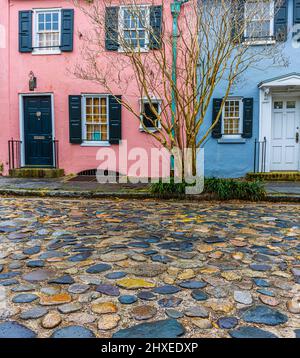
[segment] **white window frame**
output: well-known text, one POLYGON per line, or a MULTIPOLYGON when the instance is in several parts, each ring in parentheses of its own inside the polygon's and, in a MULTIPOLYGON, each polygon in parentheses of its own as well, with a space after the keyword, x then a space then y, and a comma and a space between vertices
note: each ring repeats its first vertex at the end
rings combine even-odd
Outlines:
POLYGON ((221 127, 222 133, 222 138, 227 139, 237 139, 242 137, 243 129, 243 98, 239 97, 229 97, 225 102, 222 111, 222 129, 221 127), (239 133, 237 134, 224 134, 224 130, 225 110, 225 103, 229 101, 238 101, 239 103, 239 133))
POLYGON ((247 33, 246 18, 247 20, 246 14, 246 10, 247 2, 251 2, 251 0, 245 2, 244 17, 245 24, 244 35, 245 40, 244 41, 245 44, 254 45, 258 45, 273 44, 277 42, 274 38, 273 40, 274 34, 274 25, 275 5, 274 0, 270 0, 270 24, 269 39, 263 39, 265 38, 259 39, 260 38, 254 39, 256 38, 247 37, 247 33))
POLYGON ((42 9, 33 9, 33 52, 31 53, 38 55, 42 55, 61 54, 61 48, 60 50, 61 42, 61 8, 44 8, 42 9), (59 47, 54 49, 52 49, 38 48, 38 14, 42 13, 46 13, 49 12, 58 12, 58 21, 59 43, 59 47))
POLYGON ((135 48, 136 52, 140 51, 141 52, 148 52, 149 50, 149 38, 150 18, 150 5, 131 5, 125 6, 127 5, 121 5, 119 11, 118 29, 118 34, 120 46, 118 50, 120 52, 126 52, 126 49, 123 48, 120 39, 123 39, 124 42, 124 11, 128 9, 136 7, 140 8, 144 8, 146 11, 146 17, 145 38, 145 47, 141 48, 135 48))
POLYGON ((82 142, 81 146, 88 146, 93 147, 98 146, 96 147, 103 146, 110 146, 109 140, 110 136, 109 129, 109 95, 105 94, 82 94, 82 101, 81 99, 82 107, 82 138, 83 142, 82 142), (106 99, 107 109, 107 126, 108 140, 106 141, 90 141, 86 140, 86 99, 88 98, 104 98, 106 99))
MULTIPOLYGON (((147 127, 147 131, 143 126, 143 117, 142 113, 143 109, 143 105, 146 103, 150 103, 149 99, 145 97, 143 98, 141 98, 139 102, 140 102, 140 123, 139 130, 142 132, 155 132, 159 129, 161 129, 161 121, 158 120, 158 124, 157 127, 147 127)), ((157 104, 159 105, 158 109, 158 113, 161 114, 162 111, 161 110, 162 100, 160 99, 154 98, 150 100, 153 104, 157 104)))

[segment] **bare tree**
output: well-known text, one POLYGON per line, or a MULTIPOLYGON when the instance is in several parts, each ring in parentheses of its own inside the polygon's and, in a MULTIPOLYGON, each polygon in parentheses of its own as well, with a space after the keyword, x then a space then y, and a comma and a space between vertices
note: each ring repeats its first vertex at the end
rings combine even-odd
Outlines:
MULTIPOLYGON (((179 19, 179 31, 176 68, 176 81, 172 75, 172 52, 174 44, 172 33, 172 21, 169 1, 163 1, 163 15, 159 31, 150 24, 149 17, 149 7, 137 0, 121 0, 116 3, 121 7, 112 11, 106 10, 111 6, 115 6, 116 2, 98 0, 90 1, 75 0, 76 4, 88 18, 91 24, 91 29, 81 34, 84 41, 80 58, 74 70, 76 77, 100 84, 103 89, 111 94, 122 93, 122 98, 116 98, 133 116, 136 120, 141 121, 143 128, 156 142, 171 152, 175 147, 181 150, 183 164, 185 160, 184 148, 191 148, 193 155, 193 173, 195 173, 197 152, 219 120, 225 103, 231 91, 249 67, 258 65, 262 60, 271 59, 273 63, 284 63, 280 41, 284 35, 284 31, 277 33, 277 41, 273 38, 261 38, 265 27, 273 20, 269 8, 257 5, 263 1, 251 0, 247 6, 247 11, 242 11, 244 0, 190 0, 183 6, 179 19), (222 103, 214 122, 206 131, 201 130, 215 91, 221 83, 225 89, 222 103), (109 15, 116 11, 123 11, 116 28, 109 15), (131 100, 138 97, 148 103, 148 111, 131 100), (107 51, 107 41, 117 47, 117 52, 107 51), (151 123, 151 129, 141 120, 141 116, 151 123), (260 46, 253 46, 254 41, 260 46), (156 106, 159 99, 161 106, 156 106)), ((275 14, 282 0, 276 0, 275 14)), ((158 5, 155 0, 152 5, 158 5)))

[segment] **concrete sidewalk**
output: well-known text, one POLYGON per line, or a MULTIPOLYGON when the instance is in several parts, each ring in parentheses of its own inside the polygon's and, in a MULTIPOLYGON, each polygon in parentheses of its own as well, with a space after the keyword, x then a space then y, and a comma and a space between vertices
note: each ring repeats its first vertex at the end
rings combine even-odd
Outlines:
MULTIPOLYGON (((156 198, 156 195, 151 194, 148 189, 150 184, 100 184, 92 177, 82 178, 78 179, 76 178, 42 179, 29 179, 4 177, 0 177, 0 195, 34 196, 65 197, 75 198, 77 197, 96 198, 115 197, 144 199, 142 198, 156 198)), ((267 200, 274 201, 293 201, 300 202, 300 182, 266 182, 267 200)), ((210 199, 211 195, 202 194, 190 199, 199 200, 210 199)))

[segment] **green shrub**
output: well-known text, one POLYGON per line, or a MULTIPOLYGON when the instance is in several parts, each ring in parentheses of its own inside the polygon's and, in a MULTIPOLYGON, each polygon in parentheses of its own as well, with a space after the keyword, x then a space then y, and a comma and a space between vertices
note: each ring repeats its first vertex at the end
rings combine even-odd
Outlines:
POLYGON ((223 200, 236 199, 241 200, 245 200, 258 201, 264 199, 266 194, 264 186, 262 182, 258 181, 250 182, 241 180, 227 179, 209 178, 205 180, 205 193, 212 193, 216 194, 218 199, 223 200))
MULTIPOLYGON (((241 180, 231 179, 205 178, 205 184, 204 193, 213 194, 217 199, 222 200, 233 200, 231 199, 256 201, 263 200, 266 194, 264 186, 261 181, 256 181, 252 182, 241 180)), ((185 190, 186 186, 191 185, 184 182, 180 183, 175 183, 174 178, 170 178, 170 183, 164 183, 161 181, 157 183, 151 184, 150 188, 150 192, 156 195, 161 198, 166 198, 174 196, 185 197, 185 190)))

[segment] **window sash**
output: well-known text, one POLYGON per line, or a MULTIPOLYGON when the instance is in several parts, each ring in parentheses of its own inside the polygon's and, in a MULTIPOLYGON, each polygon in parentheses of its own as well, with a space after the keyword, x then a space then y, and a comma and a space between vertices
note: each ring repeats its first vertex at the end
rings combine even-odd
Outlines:
POLYGON ((120 6, 119 27, 119 43, 121 44, 120 51, 126 51, 126 48, 122 48, 122 42, 127 41, 129 46, 134 44, 133 50, 147 50, 149 42, 149 31, 148 31, 150 24, 150 7, 146 5, 137 5, 133 6, 120 6), (137 11, 137 16, 139 11, 144 11, 144 26, 139 19, 133 20, 132 16, 134 16, 137 11), (125 14, 128 10, 131 17, 128 24, 125 24, 125 14))
POLYGON ((34 10, 34 51, 40 53, 46 52, 50 52, 48 53, 60 51, 61 39, 61 9, 44 9, 42 10, 34 10), (46 15, 50 15, 51 17, 50 22, 46 20, 46 15), (50 23, 51 29, 46 29, 46 23, 50 23), (45 16, 41 23, 39 14, 45 16), (53 29, 53 23, 57 24, 58 29, 53 29), (54 15, 57 14, 57 21, 53 21, 54 15), (42 22, 44 25, 44 29, 39 28, 42 22))
MULTIPOLYGON (((140 116, 141 120, 140 128, 143 129, 144 127, 146 128, 151 130, 152 129, 160 128, 160 122, 158 118, 156 120, 156 125, 153 125, 151 122, 151 117, 149 114, 148 119, 145 115, 144 117, 144 113, 147 115, 145 107, 145 105, 149 104, 150 105, 149 101, 144 99, 141 99, 141 112, 140 116), (145 125, 147 122, 150 124, 149 126, 145 125)), ((157 111, 160 116, 161 112, 161 100, 155 99, 157 100, 152 100, 152 104, 155 106, 157 106, 157 111)), ((154 113, 152 113, 153 115, 154 118, 154 113)), ((149 110, 151 110, 150 107, 149 110)))
POLYGON ((246 1, 245 3, 244 18, 245 22, 244 37, 247 39, 258 39, 272 38, 274 35, 274 13, 275 9, 274 4, 274 0, 269 0, 263 1, 263 0, 259 2, 262 6, 263 3, 268 3, 269 7, 269 10, 266 17, 262 19, 259 17, 257 13, 249 20, 248 18, 251 14, 251 11, 253 11, 253 6, 249 6, 249 3, 253 3, 253 1, 246 1), (266 34, 261 33, 260 35, 258 32, 258 36, 253 36, 258 28, 263 28, 262 24, 268 24, 268 33, 266 34), (251 27, 255 29, 254 31, 255 32, 251 31, 251 27), (248 15, 249 10, 250 11, 250 15, 248 15), (250 8, 248 10, 248 5, 250 8))
POLYGON ((82 125, 83 141, 88 143, 93 142, 109 142, 109 119, 108 96, 98 95, 84 95, 82 103, 83 103, 83 116, 82 125))
POLYGON ((236 137, 241 135, 242 134, 243 112, 243 103, 241 99, 237 99, 231 98, 227 100, 226 100, 223 108, 222 115, 222 136, 227 137, 236 137), (227 115, 226 111, 228 107, 229 112, 227 115), (238 104, 238 110, 236 107, 238 104))

